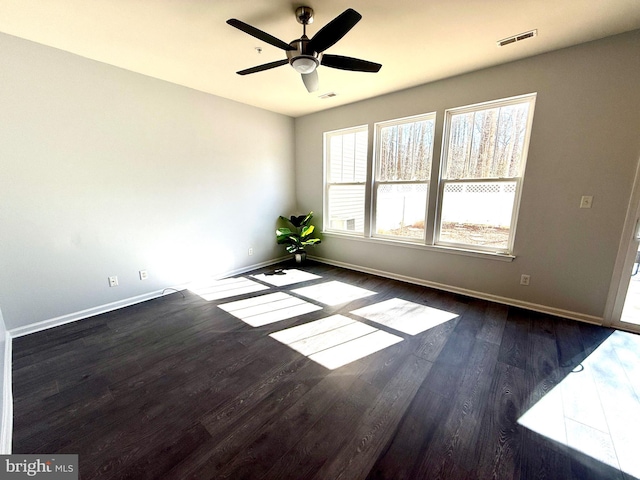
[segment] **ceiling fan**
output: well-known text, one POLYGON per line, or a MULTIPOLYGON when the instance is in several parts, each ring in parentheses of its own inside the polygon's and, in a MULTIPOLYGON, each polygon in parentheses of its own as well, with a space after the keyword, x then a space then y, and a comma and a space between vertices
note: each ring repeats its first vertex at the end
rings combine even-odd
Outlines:
POLYGON ((323 27, 310 40, 306 35, 306 27, 313 22, 313 8, 303 6, 297 8, 295 14, 298 22, 303 25, 303 36, 288 43, 237 19, 228 19, 228 24, 250 35, 285 51, 288 58, 238 71, 238 75, 246 75, 278 67, 289 63, 301 76, 305 86, 310 93, 318 90, 319 84, 317 69, 320 65, 332 68, 354 71, 375 73, 379 71, 382 65, 377 63, 345 56, 327 54, 323 53, 336 43, 349 32, 362 17, 359 13, 350 8, 346 10, 323 27))

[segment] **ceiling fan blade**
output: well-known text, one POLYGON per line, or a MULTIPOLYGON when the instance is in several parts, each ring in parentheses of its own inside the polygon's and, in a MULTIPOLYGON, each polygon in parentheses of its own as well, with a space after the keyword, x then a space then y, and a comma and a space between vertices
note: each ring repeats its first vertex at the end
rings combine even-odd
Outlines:
POLYGON ((319 87, 319 80, 317 70, 315 70, 308 74, 301 74, 302 79, 309 93, 317 91, 319 87))
POLYGON ((326 25, 316 33, 310 41, 309 45, 310 49, 319 53, 324 51, 332 46, 340 40, 351 29, 355 26, 362 17, 359 13, 354 10, 349 8, 326 25))
POLYGON ((240 75, 245 75, 255 73, 273 68, 284 65, 290 62, 286 59, 284 59, 257 66, 236 72, 240 75))
POLYGON ((324 54, 322 58, 321 65, 338 69, 354 71, 375 73, 379 71, 382 65, 377 63, 367 61, 355 58, 337 55, 324 54))
POLYGON ((296 49, 283 41, 269 34, 254 27, 239 20, 235 19, 229 19, 226 23, 250 35, 274 46, 283 50, 294 50, 296 49))

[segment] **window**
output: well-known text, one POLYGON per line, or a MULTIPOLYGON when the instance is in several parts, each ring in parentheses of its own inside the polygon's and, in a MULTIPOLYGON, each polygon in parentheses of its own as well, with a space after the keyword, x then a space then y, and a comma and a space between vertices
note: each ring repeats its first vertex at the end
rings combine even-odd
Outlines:
POLYGON ((398 237, 408 241, 425 241, 426 209, 432 161, 435 120, 435 113, 426 115, 376 124, 376 163, 374 183, 374 231, 376 236, 398 237))
POLYGON ((365 126, 333 132, 325 133, 325 203, 324 228, 328 231, 339 231, 347 233, 363 233, 364 229, 367 164, 368 127, 365 126))
POLYGON ((442 171, 440 185, 440 209, 436 243, 444 245, 463 246, 481 250, 511 252, 514 238, 517 209, 524 170, 535 95, 454 109, 446 111, 442 171))
POLYGON ((442 141, 435 138, 436 113, 432 113, 376 123, 373 155, 368 154, 369 129, 365 126, 325 133, 325 231, 351 234, 363 237, 458 249, 466 251, 512 254, 516 223, 536 96, 530 94, 517 97, 445 110, 442 141), (433 163, 433 151, 441 151, 440 165, 433 163))

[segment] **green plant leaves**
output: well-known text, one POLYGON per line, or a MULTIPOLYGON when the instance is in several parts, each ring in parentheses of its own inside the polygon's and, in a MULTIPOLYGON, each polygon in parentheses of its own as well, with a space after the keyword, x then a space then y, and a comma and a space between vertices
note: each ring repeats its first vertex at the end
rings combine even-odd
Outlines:
POLYGON ((310 213, 305 216, 301 223, 301 225, 305 226, 309 225, 309 223, 313 216, 313 212, 311 211, 310 213))
POLYGON ((313 225, 311 225, 303 227, 302 231, 300 235, 301 239, 306 239, 304 238, 308 236, 313 232, 315 228, 313 225))
POLYGON ((317 244, 322 242, 319 238, 307 238, 315 231, 315 227, 309 224, 313 216, 313 211, 305 215, 287 217, 279 216, 280 219, 289 222, 295 229, 295 231, 286 227, 281 227, 276 230, 277 243, 286 245, 286 250, 290 253, 295 253, 299 251, 304 251, 304 246, 317 244))
POLYGON ((314 239, 309 239, 302 242, 302 245, 314 245, 320 243, 321 243, 321 239, 317 238, 312 238, 314 239))
POLYGON ((291 216, 289 220, 293 226, 294 225, 297 229, 304 225, 304 221, 306 217, 305 215, 300 215, 302 216, 291 216))

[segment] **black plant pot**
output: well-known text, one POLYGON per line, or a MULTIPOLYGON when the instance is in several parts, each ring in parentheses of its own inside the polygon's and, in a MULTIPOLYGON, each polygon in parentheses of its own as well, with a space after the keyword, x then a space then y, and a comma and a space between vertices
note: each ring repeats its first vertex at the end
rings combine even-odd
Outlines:
POLYGON ((294 257, 295 263, 300 264, 304 263, 306 259, 306 252, 304 251, 299 251, 295 253, 294 252, 294 257))

